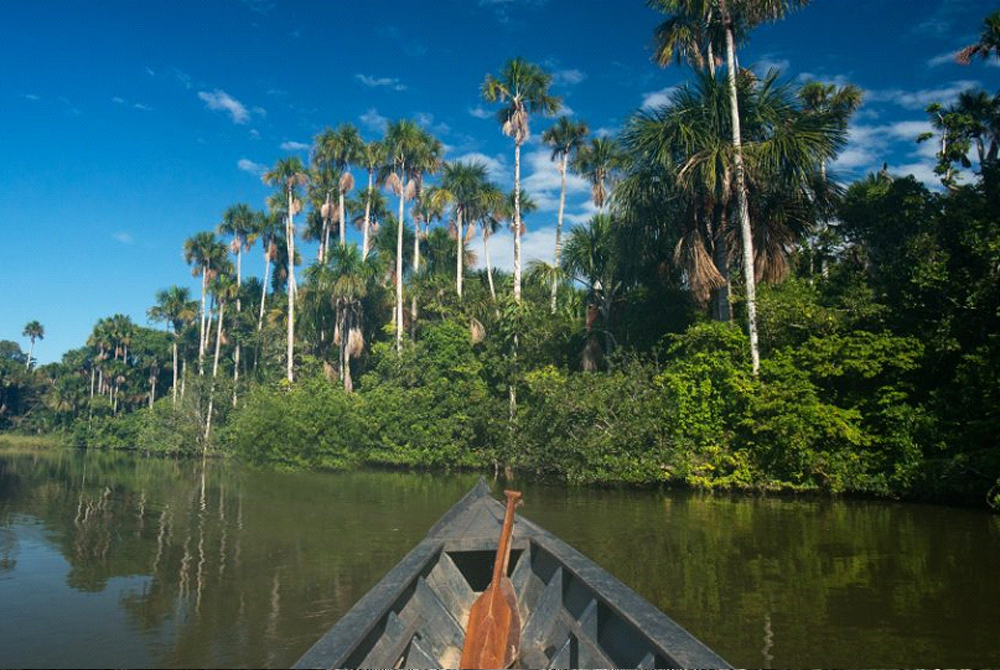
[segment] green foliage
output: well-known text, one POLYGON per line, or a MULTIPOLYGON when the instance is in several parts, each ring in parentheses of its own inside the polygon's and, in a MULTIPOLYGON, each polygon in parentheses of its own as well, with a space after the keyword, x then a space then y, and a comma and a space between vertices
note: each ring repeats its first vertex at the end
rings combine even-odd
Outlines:
POLYGON ((230 422, 226 435, 226 443, 232 453, 253 463, 293 469, 308 468, 327 470, 349 469, 361 463, 366 434, 356 410, 357 400, 333 383, 319 376, 311 376, 289 388, 283 384, 256 387, 243 401, 230 422))
POLYGON ((519 414, 515 466, 541 476, 555 477, 574 483, 614 483, 651 484, 673 480, 674 467, 668 427, 661 417, 662 397, 652 380, 653 372, 651 366, 632 361, 606 374, 568 373, 550 367, 532 371, 526 375, 527 391, 523 409, 519 414))
POLYGON ((362 378, 360 414, 369 433, 371 444, 366 456, 368 463, 388 466, 449 468, 482 467, 493 463, 497 456, 496 417, 502 416, 495 398, 490 396, 481 362, 475 354, 468 327, 455 321, 445 321, 423 329, 421 341, 407 344, 398 356, 390 344, 380 344, 375 347, 373 369, 362 378))
POLYGON ((199 400, 193 392, 175 402, 169 398, 162 398, 151 407, 136 412, 135 418, 138 424, 135 440, 136 449, 148 453, 160 453, 178 455, 198 455, 202 454, 204 435, 204 420, 199 400))

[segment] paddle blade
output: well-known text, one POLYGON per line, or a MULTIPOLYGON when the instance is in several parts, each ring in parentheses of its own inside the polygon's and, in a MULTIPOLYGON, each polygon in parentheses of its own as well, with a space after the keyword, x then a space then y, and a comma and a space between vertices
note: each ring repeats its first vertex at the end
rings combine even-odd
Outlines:
POLYGON ((514 589, 508 578, 504 576, 497 585, 491 584, 475 602, 470 611, 469 622, 459 668, 506 668, 511 666, 516 659, 520 643, 521 626, 514 589))

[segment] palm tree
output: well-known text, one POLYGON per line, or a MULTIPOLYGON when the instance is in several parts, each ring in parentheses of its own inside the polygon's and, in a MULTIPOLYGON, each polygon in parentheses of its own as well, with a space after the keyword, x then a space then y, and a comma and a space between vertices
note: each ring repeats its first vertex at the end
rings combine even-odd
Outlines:
POLYGON ((713 10, 709 7, 697 7, 698 0, 687 3, 690 8, 687 12, 674 9, 679 3, 661 0, 647 0, 647 7, 669 14, 668 18, 654 29, 654 61, 663 68, 673 62, 680 64, 685 62, 697 71, 708 72, 714 77, 716 68, 719 63, 715 51, 725 42, 720 33, 718 22, 713 21, 713 10))
POLYGON ((580 147, 573 162, 573 169, 591 184, 591 198, 595 206, 604 211, 610 186, 614 180, 614 174, 621 162, 620 149, 616 141, 607 137, 597 137, 580 147))
POLYGON ((387 154, 385 144, 376 140, 364 144, 360 153, 359 162, 366 170, 368 177, 367 188, 365 196, 365 209, 362 232, 362 256, 367 258, 370 248, 370 241, 372 217, 371 207, 377 192, 374 188, 375 177, 386 161, 387 154))
POLYGON ((44 339, 44 328, 40 322, 36 320, 32 320, 26 325, 23 331, 22 335, 30 339, 29 353, 26 362, 26 369, 30 369, 33 355, 33 349, 37 338, 39 340, 44 339))
POLYGON ((287 200, 286 237, 288 248, 287 270, 288 276, 287 360, 286 372, 288 382, 294 381, 294 327, 295 283, 294 270, 295 248, 295 237, 294 216, 301 207, 297 189, 308 181, 306 169, 298 157, 293 156, 278 161, 274 168, 262 175, 264 183, 271 185, 280 185, 283 189, 287 200))
POLYGON ((206 300, 208 291, 208 283, 212 276, 225 261, 227 251, 225 245, 215 237, 214 233, 206 231, 195 234, 184 242, 184 257, 186 262, 192 265, 192 276, 201 276, 201 304, 199 338, 199 352, 198 359, 199 375, 203 374, 204 355, 208 336, 206 300))
MULTIPOLYGON (((421 129, 419 149, 411 162, 411 172, 414 184, 414 197, 415 206, 411 208, 411 217, 413 221, 415 235, 414 239, 413 262, 412 273, 415 278, 420 274, 420 247, 426 236, 430 223, 430 219, 424 216, 425 208, 420 205, 423 198, 423 182, 425 177, 437 173, 443 163, 441 156, 444 150, 442 143, 431 135, 428 131, 421 129), (424 231, 420 232, 423 225, 424 231)), ((415 332, 418 315, 418 294, 414 292, 411 302, 411 337, 415 332)))
MULTIPOLYGON (((233 239, 229 249, 237 254, 236 279, 236 308, 237 314, 242 314, 242 304, 240 298, 242 286, 242 251, 249 251, 256 239, 257 234, 255 228, 255 214, 248 204, 240 203, 229 208, 224 212, 222 221, 219 227, 219 233, 232 235, 233 239)), ((238 342, 234 353, 234 385, 238 382, 241 348, 238 342)))
POLYGON ((423 130, 412 120, 403 119, 390 123, 387 128, 384 143, 386 150, 387 163, 384 169, 387 173, 385 183, 388 188, 399 197, 399 204, 397 224, 397 238, 394 281, 396 290, 394 316, 396 329, 396 347, 399 352, 402 347, 403 317, 403 293, 402 289, 403 267, 403 247, 404 211, 405 201, 412 198, 416 191, 416 182, 410 178, 413 163, 418 163, 425 148, 425 138, 423 130))
POLYGON ((996 59, 1000 59, 1000 12, 994 12, 986 17, 983 22, 983 29, 977 42, 962 49, 955 56, 957 62, 964 65, 968 65, 974 57, 978 56, 985 60, 992 56, 996 59))
MULTIPOLYGON (((492 300, 495 304, 497 299, 488 247, 488 240, 504 223, 506 212, 506 197, 502 190, 494 184, 488 183, 480 194, 477 221, 482 231, 483 246, 485 269, 492 300)), ((522 209, 526 201, 522 200, 522 209)))
POLYGON ((173 330, 172 346, 173 366, 173 381, 172 390, 173 402, 176 403, 178 388, 178 363, 179 355, 178 344, 181 331, 187 323, 191 322, 197 313, 197 304, 190 299, 190 292, 188 288, 175 285, 167 289, 159 291, 156 296, 157 304, 148 310, 148 317, 155 322, 164 321, 170 324, 173 330))
POLYGON ((265 270, 263 279, 261 283, 261 296, 257 330, 259 331, 262 327, 270 265, 276 254, 275 241, 275 236, 281 225, 281 214, 274 212, 257 210, 254 215, 254 233, 261 241, 265 263, 265 270))
POLYGON ((468 235, 464 226, 468 224, 468 234, 473 233, 472 222, 477 218, 480 199, 487 184, 487 166, 479 161, 446 163, 442 174, 440 187, 435 191, 435 200, 452 204, 453 208, 453 221, 457 245, 456 278, 456 291, 459 299, 462 299, 464 268, 463 270, 464 244, 468 235))
POLYGON ((360 160, 365 146, 356 127, 346 122, 333 130, 327 129, 315 138, 314 167, 325 167, 333 171, 336 176, 339 202, 340 242, 342 247, 345 243, 345 195, 354 187, 354 180, 349 170, 351 166, 360 160))
MULTIPOLYGON (((816 81, 811 81, 802 85, 798 92, 798 96, 802 102, 804 112, 811 114, 830 116, 832 121, 846 129, 850 117, 861 105, 863 98, 863 91, 852 83, 839 87, 834 84, 826 84, 816 81)), ((827 161, 821 162, 821 176, 825 181, 826 175, 827 161)))
POLYGON ((733 147, 733 172, 742 245, 742 255, 747 305, 747 315, 753 374, 758 375, 760 361, 757 326, 753 240, 747 196, 747 187, 742 145, 735 48, 737 39, 762 23, 782 18, 790 8, 807 5, 808 0, 657 0, 654 4, 659 10, 683 19, 676 25, 693 22, 702 24, 709 33, 722 29, 725 41, 727 76, 730 96, 731 136, 733 147))
POLYGON ((365 304, 378 294, 382 268, 377 257, 365 258, 359 251, 358 247, 352 244, 339 247, 331 253, 330 268, 332 278, 331 299, 337 312, 339 339, 339 368, 345 391, 353 392, 353 383, 350 360, 360 356, 364 346, 365 304))
MULTIPOLYGON (((636 201, 642 201, 651 185, 662 184, 657 199, 672 203, 672 209, 656 214, 675 228, 668 236, 674 245, 674 263, 685 272, 685 281, 698 303, 706 303, 711 292, 715 292, 715 318, 728 321, 728 267, 736 246, 731 224, 735 220, 732 176, 736 152, 728 138, 731 118, 726 84, 707 74, 699 74, 692 83, 675 90, 669 103, 660 109, 638 112, 630 119, 622 136, 629 160, 630 175, 615 194, 626 220, 651 217, 648 213, 632 214, 636 201)), ((755 234, 755 281, 776 280, 784 275, 794 242, 830 210, 830 197, 837 191, 822 174, 822 166, 843 146, 847 121, 834 114, 808 112, 789 84, 779 84, 773 71, 762 81, 740 76, 740 102, 744 109, 748 184, 754 198, 755 234)))
POLYGON ((329 246, 329 240, 334 218, 338 211, 332 201, 333 193, 339 190, 339 180, 336 173, 326 164, 314 167, 310 174, 308 193, 312 208, 307 221, 307 227, 303 234, 305 239, 318 241, 319 245, 317 257, 320 263, 325 263, 329 246))
MULTIPOLYGON (((614 343, 610 328, 612 307, 623 291, 624 285, 620 277, 621 261, 611 216, 601 213, 592 217, 585 226, 577 226, 572 229, 566 244, 562 268, 565 272, 587 286, 589 304, 586 326, 588 332, 593 328, 598 314, 601 318, 600 325, 604 332, 605 338, 604 354, 609 353, 614 343)), ((593 370, 595 357, 589 349, 585 352, 584 369, 593 370)))
MULTIPOLYGON (((552 148, 552 160, 560 160, 560 193, 554 254, 554 266, 559 267, 561 249, 561 238, 564 215, 567 173, 569 163, 583 145, 585 138, 589 131, 586 123, 581 121, 575 122, 566 116, 562 116, 557 119, 556 123, 542 134, 542 141, 552 148)), ((550 312, 554 314, 556 310, 557 289, 558 277, 552 276, 550 312)))
POLYGON ((503 106, 496 115, 503 133, 513 139, 515 147, 514 162, 514 227, 515 231, 514 254, 514 296, 516 303, 521 301, 521 263, 520 152, 522 144, 530 137, 529 114, 534 113, 555 114, 561 106, 561 99, 548 93, 552 78, 538 66, 521 58, 514 58, 504 65, 497 77, 488 73, 481 87, 482 96, 486 102, 493 103, 500 102, 503 106))

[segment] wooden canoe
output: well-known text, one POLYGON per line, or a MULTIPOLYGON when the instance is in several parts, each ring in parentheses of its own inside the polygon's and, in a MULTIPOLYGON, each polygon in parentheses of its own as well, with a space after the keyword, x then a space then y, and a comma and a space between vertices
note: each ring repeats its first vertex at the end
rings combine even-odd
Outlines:
MULTIPOLYGON (((435 524, 424 539, 408 554, 293 666, 297 668, 458 668, 470 607, 490 582, 505 506, 491 497, 487 483, 483 479, 435 524)), ((539 668, 730 668, 721 657, 621 582, 555 536, 520 515, 514 525, 508 573, 515 590, 522 626, 519 656, 514 667, 539 668)))

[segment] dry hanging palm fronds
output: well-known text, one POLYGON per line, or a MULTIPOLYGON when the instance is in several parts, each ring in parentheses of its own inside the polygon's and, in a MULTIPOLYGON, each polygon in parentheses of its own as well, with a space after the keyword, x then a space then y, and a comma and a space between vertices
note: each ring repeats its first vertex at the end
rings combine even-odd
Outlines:
POLYGON ((269 245, 267 255, 268 260, 273 261, 277 260, 278 254, 278 249, 276 244, 273 240, 269 245))
POLYGON ((364 349, 364 339, 363 334, 360 328, 355 327, 350 329, 348 338, 347 349, 348 356, 353 359, 358 358, 362 353, 364 349))
POLYGON ((602 208, 605 202, 606 196, 606 189, 602 179, 600 179, 594 183, 591 190, 592 199, 594 203, 598 208, 602 208))
POLYGON ((339 321, 335 326, 333 338, 333 343, 338 346, 341 344, 341 331, 339 321))
POLYGON ((221 339, 221 344, 224 345, 228 345, 230 342, 228 335, 227 337, 227 333, 225 330, 222 332, 221 339))
POLYGON ((477 344, 484 341, 486 333, 485 328, 479 320, 472 318, 470 321, 470 337, 472 344, 477 344))
POLYGON ((231 242, 229 246, 230 251, 235 254, 239 252, 241 245, 238 239, 234 238, 231 242))
POLYGON ((294 197, 291 202, 291 213, 293 216, 298 214, 301 210, 302 204, 300 200, 294 197))
POLYGON ((703 305, 707 303, 712 290, 725 285, 725 279, 718 271, 711 256, 706 249, 704 241, 700 231, 693 229, 680 238, 674 250, 674 263, 685 272, 688 284, 693 296, 698 304, 703 305))
POLYGON ((323 367, 324 375, 328 381, 333 382, 337 379, 338 376, 336 368, 327 361, 323 360, 323 367))
POLYGON ((417 187, 415 181, 411 179, 406 185, 405 196, 406 201, 412 199, 416 193, 417 187))
POLYGON ((339 188, 342 193, 346 193, 350 191, 354 188, 355 182, 353 175, 348 172, 341 176, 339 183, 339 188))
POLYGON ((400 195, 402 191, 402 183, 399 177, 396 173, 390 173, 385 180, 385 187, 391 192, 396 195, 400 195))
POLYGON ((328 220, 333 218, 337 211, 337 208, 331 203, 325 203, 321 206, 321 210, 320 210, 322 218, 328 220))

